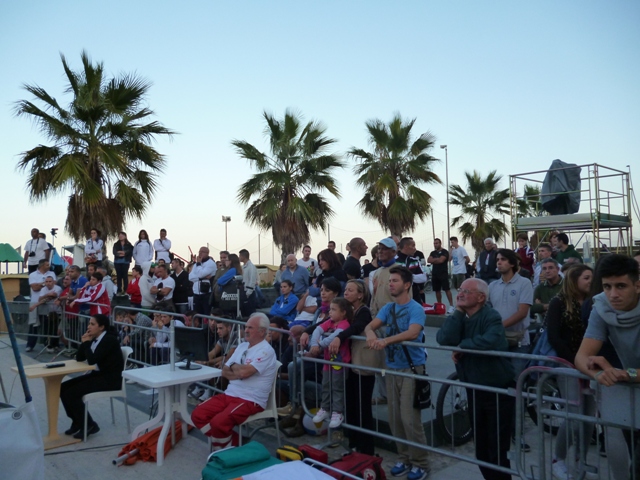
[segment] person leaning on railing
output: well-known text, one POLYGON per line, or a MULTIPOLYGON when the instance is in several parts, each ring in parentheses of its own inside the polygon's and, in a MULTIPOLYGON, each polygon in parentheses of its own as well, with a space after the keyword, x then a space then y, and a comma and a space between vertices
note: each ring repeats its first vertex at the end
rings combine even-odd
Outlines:
MULTIPOLYGON (((596 277, 602 279, 603 293, 595 296, 587 329, 574 362, 578 370, 598 382, 601 386, 608 387, 621 383, 639 383, 637 371, 640 366, 640 350, 637 343, 640 338, 640 282, 637 262, 632 257, 616 254, 608 254, 600 259, 596 268, 596 277), (607 338, 611 341, 622 364, 622 369, 615 368, 599 353, 607 338)), ((607 450, 609 467, 615 479, 634 478, 625 467, 631 458, 635 458, 634 472, 636 478, 640 478, 640 430, 636 429, 633 433, 633 438, 626 432, 625 438, 627 445, 626 449, 620 445, 617 429, 606 428, 607 450), (631 453, 632 446, 637 450, 631 453)))
MULTIPOLYGON (((483 280, 472 278, 464 281, 458 290, 456 309, 446 320, 436 337, 439 344, 458 347, 464 349, 490 351, 508 351, 508 346, 500 313, 487 305, 489 288, 483 280)), ((510 469, 510 462, 507 455, 510 448, 510 441, 515 408, 515 399, 508 395, 479 390, 467 389, 470 423, 474 428, 476 457, 480 460, 510 469)), ((515 385, 514 378, 514 367, 508 358, 475 355, 470 352, 454 352, 452 356, 461 381, 498 388, 507 388, 515 385)), ((484 479, 501 480, 510 480, 512 475, 495 471, 486 467, 479 467, 484 479)))

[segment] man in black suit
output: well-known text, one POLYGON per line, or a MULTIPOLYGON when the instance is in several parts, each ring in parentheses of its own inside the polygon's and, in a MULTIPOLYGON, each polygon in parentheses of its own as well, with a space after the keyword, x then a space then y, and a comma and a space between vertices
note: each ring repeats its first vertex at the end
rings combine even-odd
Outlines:
MULTIPOLYGON (((82 343, 77 350, 76 361, 87 361, 89 365, 97 365, 97 369, 88 374, 73 378, 62 383, 60 397, 67 415, 72 421, 71 427, 65 431, 65 435, 72 435, 78 439, 84 438, 84 404, 81 398, 87 394, 101 391, 118 390, 122 388, 122 372, 124 368, 124 361, 118 339, 110 324, 109 319, 106 315, 96 314, 90 319, 87 331, 82 337, 82 343)), ((87 418, 87 435, 99 432, 99 427, 89 414, 87 418)))

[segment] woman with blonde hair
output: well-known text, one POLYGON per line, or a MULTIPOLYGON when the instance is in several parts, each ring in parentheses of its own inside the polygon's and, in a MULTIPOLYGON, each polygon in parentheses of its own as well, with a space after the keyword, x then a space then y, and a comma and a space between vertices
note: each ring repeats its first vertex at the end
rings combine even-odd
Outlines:
MULTIPOLYGON (((582 309, 582 304, 590 298, 591 285, 593 277, 593 271, 589 266, 582 264, 571 265, 566 271, 561 290, 550 302, 545 320, 549 343, 555 350, 557 356, 572 364, 578 351, 586 329, 581 317, 582 309)), ((553 475, 560 480, 573 478, 569 471, 565 461, 569 447, 573 444, 576 450, 576 456, 584 460, 588 450, 592 426, 585 423, 567 421, 560 426, 557 434, 552 469, 553 475), (582 435, 579 429, 583 429, 582 435)), ((585 415, 595 415, 596 407, 590 397, 580 395, 580 387, 576 379, 560 378, 558 385, 562 398, 572 401, 577 401, 580 405, 579 410, 571 413, 581 413, 585 415)), ((567 406, 571 411, 577 407, 567 406)))

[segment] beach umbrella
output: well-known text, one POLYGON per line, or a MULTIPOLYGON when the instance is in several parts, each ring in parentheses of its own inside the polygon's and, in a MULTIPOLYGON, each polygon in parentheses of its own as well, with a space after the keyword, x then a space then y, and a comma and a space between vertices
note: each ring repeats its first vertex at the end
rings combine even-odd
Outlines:
MULTIPOLYGON (((158 441, 162 427, 158 427, 145 434, 140 436, 125 446, 120 452, 118 458, 113 461, 114 464, 132 465, 136 463, 139 459, 146 462, 153 461, 157 461, 157 447, 158 441)), ((175 437, 177 443, 182 437, 182 430, 180 421, 175 421, 175 437)), ((165 440, 164 449, 164 456, 166 457, 172 446, 170 436, 165 440)), ((194 428, 189 425, 189 429, 194 428)))

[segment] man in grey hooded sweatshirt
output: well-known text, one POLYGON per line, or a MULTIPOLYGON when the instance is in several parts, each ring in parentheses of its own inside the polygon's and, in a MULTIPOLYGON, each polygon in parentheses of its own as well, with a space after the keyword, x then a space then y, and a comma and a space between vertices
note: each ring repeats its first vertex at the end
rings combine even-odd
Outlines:
MULTIPOLYGON (((640 367, 640 285, 638 263, 631 257, 615 254, 608 254, 598 263, 596 277, 602 279, 603 292, 595 297, 587 329, 574 363, 582 373, 591 377, 602 386, 609 387, 621 382, 639 382, 637 371, 640 367), (612 342, 624 369, 616 369, 602 356, 598 355, 603 344, 608 339, 612 342)), ((612 445, 610 439, 617 429, 607 428, 607 450, 611 470, 615 479, 629 478, 629 471, 624 464, 628 464, 630 450, 612 445), (621 452, 622 458, 612 458, 621 452)), ((640 478, 640 462, 638 444, 640 437, 640 430, 635 430, 633 443, 628 431, 624 432, 628 446, 634 445, 636 464, 633 468, 636 472, 636 478, 640 478)))

